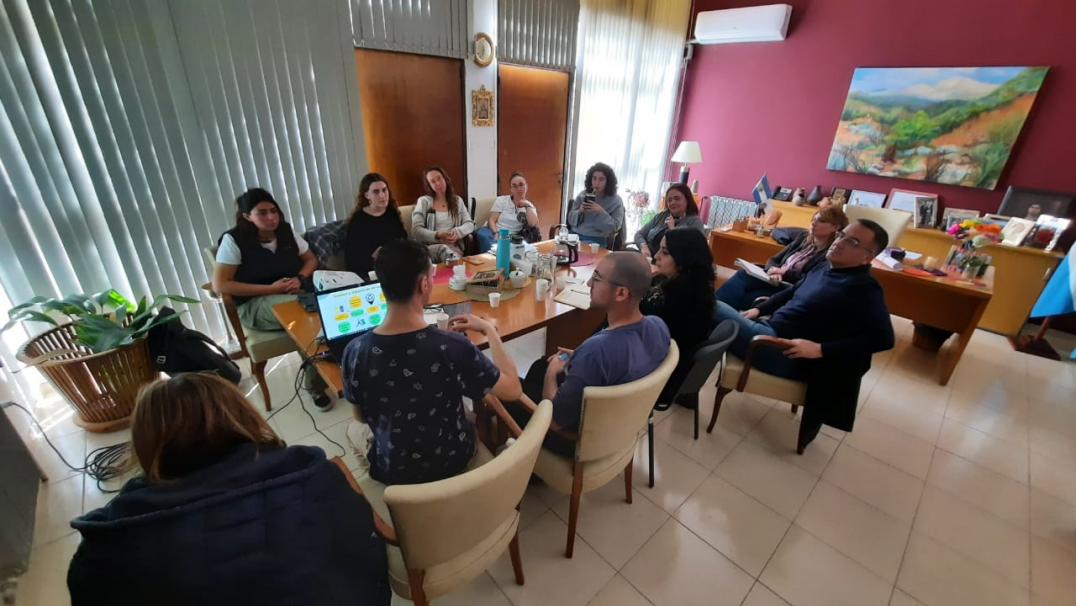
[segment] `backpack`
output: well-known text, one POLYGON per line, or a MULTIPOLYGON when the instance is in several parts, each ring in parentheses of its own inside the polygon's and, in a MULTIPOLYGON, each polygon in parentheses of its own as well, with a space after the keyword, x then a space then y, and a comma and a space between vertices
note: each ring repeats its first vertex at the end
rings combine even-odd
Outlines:
MULTIPOLYGON (((149 347, 157 369, 171 376, 186 372, 213 372, 234 384, 238 384, 241 378, 241 372, 238 366, 219 345, 203 333, 188 328, 177 319, 152 327, 148 334, 149 347)), ((170 307, 161 307, 158 316, 167 316, 176 314, 170 307)))

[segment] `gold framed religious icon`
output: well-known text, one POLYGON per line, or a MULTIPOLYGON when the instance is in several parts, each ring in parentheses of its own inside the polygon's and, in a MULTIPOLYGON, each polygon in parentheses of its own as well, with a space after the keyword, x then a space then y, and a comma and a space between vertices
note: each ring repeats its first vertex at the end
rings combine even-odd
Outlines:
POLYGON ((478 90, 472 91, 472 126, 494 126, 494 118, 493 91, 487 90, 483 84, 478 90))

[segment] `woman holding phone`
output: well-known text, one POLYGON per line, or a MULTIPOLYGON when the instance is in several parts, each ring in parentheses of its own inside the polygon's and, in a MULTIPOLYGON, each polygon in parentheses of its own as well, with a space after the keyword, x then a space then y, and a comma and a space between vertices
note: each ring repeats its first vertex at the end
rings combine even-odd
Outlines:
POLYGON ((656 253, 664 236, 668 230, 681 226, 694 228, 703 234, 705 230, 705 225, 699 215, 698 207, 689 188, 684 183, 674 183, 665 193, 665 209, 656 215, 635 234, 634 242, 646 257, 656 257, 656 253))
POLYGON ((599 162, 590 167, 586 173, 584 182, 585 190, 579 193, 573 201, 567 215, 567 222, 572 233, 578 234, 581 241, 589 243, 596 243, 603 246, 610 246, 612 237, 623 228, 625 216, 623 201, 617 193, 617 178, 612 168, 605 164, 599 162))

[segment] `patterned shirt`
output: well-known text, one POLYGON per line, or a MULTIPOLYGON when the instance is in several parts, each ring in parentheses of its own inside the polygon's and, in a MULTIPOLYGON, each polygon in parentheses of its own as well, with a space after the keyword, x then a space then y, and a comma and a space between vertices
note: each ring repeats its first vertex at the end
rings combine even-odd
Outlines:
POLYGON ((326 268, 330 258, 343 250, 347 233, 347 228, 345 219, 311 227, 305 234, 305 238, 318 261, 318 268, 326 268))
POLYGON ((500 370, 463 335, 429 327, 418 331, 396 335, 379 335, 372 331, 351 342, 345 350, 342 365, 345 398, 357 406, 373 432, 374 439, 368 455, 372 478, 387 485, 423 483, 451 477, 463 472, 474 453, 474 429, 466 417, 462 398, 479 401, 492 390, 500 375, 500 370))

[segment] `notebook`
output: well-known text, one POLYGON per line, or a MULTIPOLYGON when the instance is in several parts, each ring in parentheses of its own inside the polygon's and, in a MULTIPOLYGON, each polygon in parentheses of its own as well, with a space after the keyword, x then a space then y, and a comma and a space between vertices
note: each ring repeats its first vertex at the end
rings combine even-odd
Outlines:
POLYGON ((570 284, 565 288, 555 297, 555 301, 581 309, 586 310, 590 308, 590 292, 588 287, 584 284, 570 284))
POLYGON ((326 291, 317 294, 317 305, 328 350, 335 361, 339 364, 342 359, 344 350, 351 341, 381 324, 387 312, 387 305, 379 282, 372 283, 326 291))

